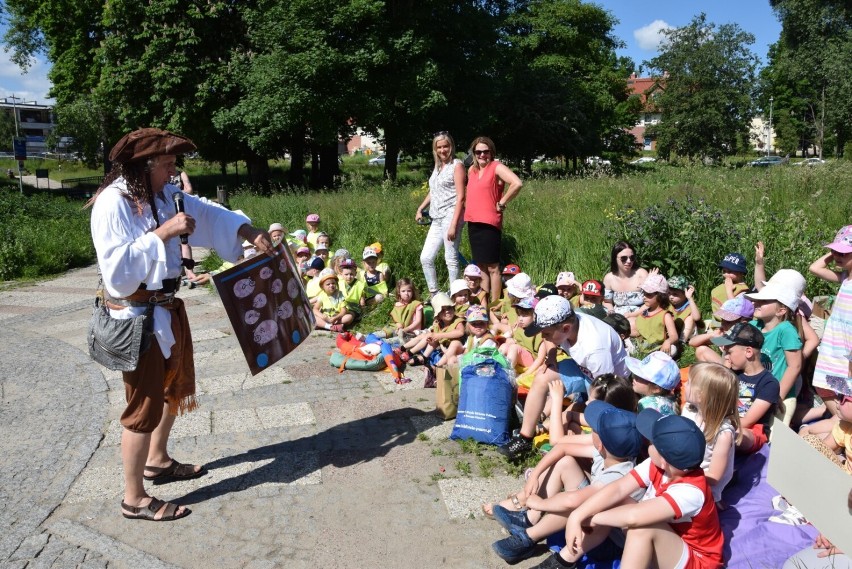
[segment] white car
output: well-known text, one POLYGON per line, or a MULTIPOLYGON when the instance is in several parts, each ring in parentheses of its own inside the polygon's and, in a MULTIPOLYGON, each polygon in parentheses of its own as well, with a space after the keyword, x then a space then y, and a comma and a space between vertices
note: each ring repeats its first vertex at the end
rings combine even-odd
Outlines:
POLYGON ((593 156, 586 158, 585 163, 590 166, 596 167, 611 166, 611 161, 606 159, 601 158, 597 156, 593 156))
POLYGON ((656 159, 652 157, 644 156, 631 161, 629 164, 634 165, 638 165, 648 163, 652 163, 656 162, 656 159))
POLYGON ((385 166, 386 154, 381 154, 377 156, 368 160, 368 164, 372 166, 385 166))
POLYGON ((812 157, 795 163, 792 165, 803 166, 814 166, 824 164, 825 160, 816 157, 812 157))

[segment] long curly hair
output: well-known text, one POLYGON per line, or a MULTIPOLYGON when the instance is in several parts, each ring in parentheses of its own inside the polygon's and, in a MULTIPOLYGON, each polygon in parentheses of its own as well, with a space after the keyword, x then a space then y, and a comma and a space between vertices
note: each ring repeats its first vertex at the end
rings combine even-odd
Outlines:
POLYGON ((124 197, 136 207, 137 213, 141 215, 145 204, 151 204, 153 200, 153 190, 151 184, 150 171, 158 163, 160 155, 146 160, 140 160, 123 163, 114 163, 111 170, 105 177, 95 194, 86 203, 84 207, 91 207, 103 190, 119 178, 124 178, 127 188, 122 192, 124 197))

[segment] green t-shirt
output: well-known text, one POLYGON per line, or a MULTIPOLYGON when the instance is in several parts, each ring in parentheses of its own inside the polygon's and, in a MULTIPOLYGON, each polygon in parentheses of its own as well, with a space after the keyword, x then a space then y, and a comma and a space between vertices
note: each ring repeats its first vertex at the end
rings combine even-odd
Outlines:
MULTIPOLYGON (((764 343, 761 353, 767 356, 771 364, 770 372, 779 382, 788 368, 785 352, 801 350, 803 345, 796 329, 790 321, 784 321, 768 332, 764 332, 764 343)), ((782 399, 797 396, 801 387, 801 375, 795 382, 789 393, 780 395, 782 399)), ((764 325, 760 320, 754 320, 750 322, 762 331, 764 325)))

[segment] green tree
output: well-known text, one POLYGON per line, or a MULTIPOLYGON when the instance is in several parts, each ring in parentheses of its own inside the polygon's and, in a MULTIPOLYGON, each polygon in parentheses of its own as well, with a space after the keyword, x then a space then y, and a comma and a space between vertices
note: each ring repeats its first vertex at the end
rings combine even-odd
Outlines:
POLYGON ((849 72, 849 62, 852 55, 852 7, 846 0, 771 0, 771 4, 782 24, 782 31, 778 42, 771 47, 769 64, 761 73, 760 105, 766 108, 770 97, 779 113, 777 133, 783 148, 800 148, 804 153, 814 146, 820 156, 826 148, 839 156, 852 133, 852 99, 848 96, 852 88, 852 76, 849 72))
POLYGON ((12 140, 15 135, 15 126, 14 119, 11 113, 4 112, 0 112, 0 150, 7 151, 12 151, 12 140))
POLYGON ((89 167, 95 169, 103 160, 103 141, 107 139, 103 119, 107 114, 100 106, 95 97, 82 95, 76 100, 68 102, 56 108, 56 127, 48 141, 49 146, 55 146, 59 138, 68 137, 72 140, 68 148, 89 167))
POLYGON ((689 25, 664 32, 666 37, 659 55, 647 63, 658 74, 665 88, 656 100, 663 117, 656 129, 659 155, 666 157, 673 155, 693 159, 718 158, 736 153, 748 139, 748 128, 754 112, 752 100, 755 89, 755 75, 758 59, 748 46, 754 43, 754 36, 743 31, 735 24, 716 25, 708 22, 703 13, 694 18, 689 25))

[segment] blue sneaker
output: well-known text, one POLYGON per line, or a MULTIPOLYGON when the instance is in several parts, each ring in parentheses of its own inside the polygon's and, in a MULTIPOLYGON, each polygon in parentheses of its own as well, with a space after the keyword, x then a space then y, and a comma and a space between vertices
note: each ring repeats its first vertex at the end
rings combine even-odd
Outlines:
POLYGON ((502 527, 511 532, 512 528, 525 529, 532 526, 527 517, 526 510, 518 511, 511 511, 497 504, 492 507, 493 517, 502 527))
POLYGON ((529 537, 524 529, 516 528, 510 529, 510 536, 506 538, 493 543, 492 547, 496 554, 509 564, 517 563, 532 556, 536 548, 536 543, 529 537))

